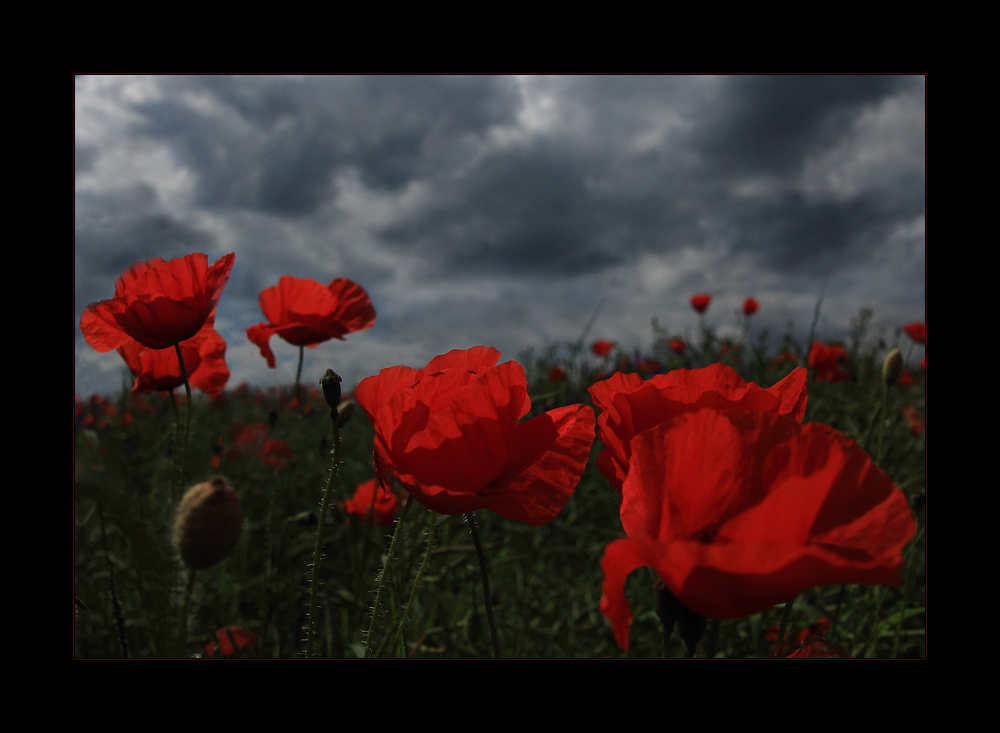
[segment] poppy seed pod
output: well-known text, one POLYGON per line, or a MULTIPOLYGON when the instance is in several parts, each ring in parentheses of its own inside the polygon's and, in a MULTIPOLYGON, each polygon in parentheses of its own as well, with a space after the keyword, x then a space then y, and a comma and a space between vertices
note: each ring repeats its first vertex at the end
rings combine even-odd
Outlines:
POLYGON ((218 476, 209 481, 194 485, 184 494, 178 510, 174 531, 174 540, 183 560, 192 570, 203 570, 217 564, 228 556, 239 540, 241 529, 241 515, 237 497, 225 478, 218 476))
POLYGON ((893 386, 900 378, 903 371, 903 359, 900 350, 897 348, 888 353, 884 361, 883 368, 883 380, 886 386, 893 386))
POLYGON ((341 386, 342 378, 335 372, 331 369, 327 369, 320 382, 326 403, 330 407, 331 411, 337 411, 341 398, 341 386))

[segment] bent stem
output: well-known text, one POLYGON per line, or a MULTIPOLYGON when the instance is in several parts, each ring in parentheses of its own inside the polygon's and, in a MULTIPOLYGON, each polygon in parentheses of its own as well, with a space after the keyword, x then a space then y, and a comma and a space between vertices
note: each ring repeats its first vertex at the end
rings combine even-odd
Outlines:
POLYGON ((401 642, 405 624, 407 620, 423 575, 427 567, 432 552, 434 536, 436 516, 434 512, 429 512, 428 537, 428 542, 427 547, 423 561, 415 579, 402 617, 399 623, 396 636, 395 644, 398 648, 401 642))
POLYGON ((326 517, 330 502, 332 486, 337 474, 340 456, 340 445, 339 426, 336 411, 331 409, 331 418, 333 430, 333 462, 323 494, 319 515, 310 582, 310 597, 307 621, 307 644, 305 654, 306 658, 312 658, 317 633, 316 608, 318 581, 317 577, 321 558, 322 546, 322 537, 325 525, 326 517))
POLYGON ((391 564, 397 540, 401 534, 401 529, 411 506, 414 502, 411 497, 406 503, 398 519, 384 567, 380 575, 374 605, 372 609, 372 616, 365 642, 365 653, 364 658, 367 659, 371 657, 371 645, 375 622, 378 614, 378 610, 384 586, 386 574, 391 564))
POLYGON ((488 575, 486 563, 476 525, 474 513, 470 512, 465 515, 470 528, 479 561, 483 586, 485 607, 493 645, 495 658, 501 658, 499 642, 492 610, 492 599, 490 591, 488 575))

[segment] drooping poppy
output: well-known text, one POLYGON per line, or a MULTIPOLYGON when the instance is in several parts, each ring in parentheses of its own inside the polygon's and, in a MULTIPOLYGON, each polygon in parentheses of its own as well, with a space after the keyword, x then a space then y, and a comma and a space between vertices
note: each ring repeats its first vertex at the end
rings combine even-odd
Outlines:
POLYGON ((686 352, 687 346, 686 342, 681 339, 677 338, 672 338, 669 342, 669 348, 675 353, 680 355, 686 352))
POLYGON ((345 514, 354 516, 366 523, 370 523, 385 527, 392 525, 399 511, 399 501, 394 491, 387 488, 383 489, 376 478, 359 484, 352 498, 340 504, 340 508, 345 514))
POLYGON ((614 347, 614 343, 606 340, 597 340, 592 345, 592 350, 595 355, 603 357, 610 353, 614 347))
POLYGON ((678 369, 643 381, 639 375, 617 373, 608 379, 594 384, 589 389, 593 402, 601 410, 597 420, 599 438, 605 446, 597 460, 598 468, 614 489, 621 493, 623 481, 629 472, 630 442, 635 435, 684 413, 707 407, 742 412, 770 413, 786 415, 798 421, 803 420, 806 404, 806 369, 795 369, 781 381, 766 390, 753 383, 747 383, 729 366, 714 364, 704 368, 692 370, 678 369))
POLYGON ((744 302, 743 307, 743 312, 745 316, 751 316, 757 313, 760 306, 759 301, 751 297, 747 297, 744 302))
POLYGON ((692 307, 697 313, 702 314, 706 311, 712 299, 711 295, 705 294, 693 295, 690 302, 692 307))
POLYGON ((811 347, 808 359, 809 368, 814 369, 816 382, 825 382, 836 383, 850 379, 850 375, 842 366, 842 362, 850 358, 847 352, 842 346, 836 345, 829 346, 814 340, 811 347))
POLYGON ((101 354, 126 345, 131 338, 149 349, 166 349, 194 337, 214 313, 233 266, 235 255, 229 254, 220 258, 209 268, 205 254, 195 253, 168 261, 157 258, 131 265, 117 280, 114 298, 88 305, 81 319, 80 326, 89 345, 101 354))
POLYGON ((763 611, 814 586, 848 583, 900 585, 903 548, 916 529, 907 498, 855 443, 825 424, 803 424, 786 415, 769 412, 732 412, 708 408, 681 415, 637 434, 631 441, 631 467, 623 486, 622 523, 627 536, 607 545, 602 563, 605 575, 600 609, 611 622, 618 644, 627 651, 631 610, 623 592, 627 574, 642 566, 652 567, 676 600, 699 616, 717 619, 739 618, 763 611))
POLYGON ((594 435, 595 418, 592 408, 579 404, 558 408, 524 422, 517 422, 531 409, 523 367, 512 361, 495 366, 501 352, 491 347, 479 346, 438 356, 421 370, 400 366, 381 370, 379 375, 365 379, 356 387, 355 398, 375 427, 376 468, 385 485, 392 473, 415 499, 435 512, 452 515, 488 508, 503 517, 537 526, 554 519, 574 491, 586 466, 594 435))
MULTIPOLYGON (((230 375, 225 359, 226 343, 213 327, 214 318, 210 317, 200 331, 192 338, 182 342, 180 346, 190 386, 211 395, 219 394, 225 387, 230 375)), ((147 393, 158 390, 171 391, 184 383, 175 350, 163 349, 150 349, 131 338, 117 349, 135 378, 132 392, 147 393)))
POLYGON ((921 322, 914 322, 903 327, 904 332, 915 342, 924 345, 926 340, 926 332, 925 323, 921 322))
POLYGON ((276 334, 290 344, 312 348, 332 338, 344 341, 345 334, 370 329, 376 319, 376 312, 366 291, 353 281, 342 278, 334 279, 328 287, 315 280, 283 276, 278 285, 263 290, 259 296, 259 306, 268 320, 247 329, 246 333, 251 342, 257 345, 271 368, 276 368, 276 358, 269 345, 271 337, 276 334))

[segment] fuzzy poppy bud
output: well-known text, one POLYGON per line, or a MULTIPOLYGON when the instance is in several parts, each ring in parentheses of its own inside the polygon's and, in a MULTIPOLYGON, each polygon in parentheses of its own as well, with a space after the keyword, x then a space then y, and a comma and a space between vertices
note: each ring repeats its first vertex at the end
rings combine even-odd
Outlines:
POLYGON ((883 380, 886 386, 893 386, 900 378, 903 371, 903 359, 900 350, 897 348, 888 353, 884 361, 883 368, 883 380))
POLYGON ((220 562, 228 556, 239 540, 241 529, 241 516, 238 499, 225 478, 218 476, 209 481, 194 485, 184 494, 179 507, 174 529, 174 540, 183 560, 191 569, 198 570, 206 569, 220 562))
POLYGON ((353 413, 356 402, 351 398, 340 403, 337 408, 337 416, 338 428, 342 428, 351 417, 353 413))
POLYGON ((327 369, 320 382, 323 390, 325 400, 332 412, 337 412, 341 397, 341 384, 342 378, 335 372, 331 369, 327 369))

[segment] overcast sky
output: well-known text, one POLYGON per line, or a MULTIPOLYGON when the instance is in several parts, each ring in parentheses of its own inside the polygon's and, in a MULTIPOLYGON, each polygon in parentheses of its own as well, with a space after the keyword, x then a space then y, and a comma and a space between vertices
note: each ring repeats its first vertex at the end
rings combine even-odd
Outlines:
POLYGON ((705 319, 722 334, 739 332, 743 298, 754 295, 762 304, 753 326, 770 328, 776 339, 789 328, 804 342, 823 283, 828 279, 817 337, 827 341, 846 337, 851 318, 869 306, 890 341, 900 325, 925 319, 925 82, 922 76, 562 76, 551 77, 321 76, 82 76, 75 79, 75 315, 76 394, 120 390, 124 363, 116 352, 97 354, 85 343, 78 322, 87 303, 112 297, 115 279, 134 261, 204 252, 211 261, 235 251, 235 266, 219 305, 216 328, 226 341, 231 388, 244 381, 263 386, 294 383, 298 349, 275 336, 271 341, 279 366, 271 371, 244 329, 263 320, 257 295, 285 275, 317 279, 351 278, 368 291, 379 316, 372 329, 306 350, 305 382, 334 367, 351 391, 360 379, 398 363, 421 368, 433 355, 481 344, 498 347, 507 361, 526 348, 577 339, 599 304, 603 304, 587 340, 606 339, 648 352, 653 340, 651 316, 675 335, 693 334, 697 321, 688 301, 695 292, 714 296, 705 319))

